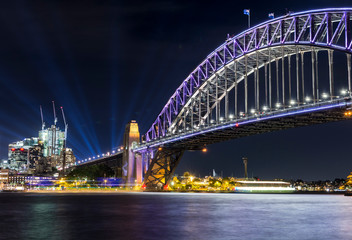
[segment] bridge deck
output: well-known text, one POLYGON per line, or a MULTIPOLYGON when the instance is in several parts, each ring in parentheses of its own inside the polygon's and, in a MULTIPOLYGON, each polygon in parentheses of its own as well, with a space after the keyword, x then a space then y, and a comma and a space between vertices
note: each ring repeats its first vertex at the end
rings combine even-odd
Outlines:
POLYGON ((239 119, 238 121, 226 122, 219 126, 211 127, 211 126, 195 132, 185 134, 172 138, 165 138, 155 142, 143 145, 134 150, 137 151, 147 147, 162 146, 168 148, 178 148, 186 150, 198 150, 207 145, 215 143, 244 137, 259 134, 281 130, 292 128, 337 121, 346 120, 344 113, 351 105, 350 99, 344 99, 329 104, 325 103, 321 103, 320 106, 301 106, 294 110, 291 109, 278 111, 267 115, 263 114, 252 118, 239 119))

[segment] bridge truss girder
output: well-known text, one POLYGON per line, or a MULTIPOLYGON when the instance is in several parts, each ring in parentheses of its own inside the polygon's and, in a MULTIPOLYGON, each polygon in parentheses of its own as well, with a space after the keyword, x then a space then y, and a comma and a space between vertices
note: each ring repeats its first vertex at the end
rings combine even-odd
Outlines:
POLYGON ((328 109, 323 108, 309 112, 304 112, 304 110, 295 114, 284 116, 279 116, 285 114, 269 115, 264 114, 255 119, 253 119, 246 122, 243 122, 236 126, 235 124, 229 125, 225 124, 222 126, 214 126, 214 130, 205 131, 198 134, 197 133, 191 134, 183 138, 176 141, 166 142, 162 144, 162 146, 188 150, 198 150, 202 147, 211 144, 234 139, 271 132, 293 128, 301 127, 350 119, 344 115, 346 109, 350 109, 352 104, 351 99, 347 98, 346 100, 341 100, 335 107, 328 109))

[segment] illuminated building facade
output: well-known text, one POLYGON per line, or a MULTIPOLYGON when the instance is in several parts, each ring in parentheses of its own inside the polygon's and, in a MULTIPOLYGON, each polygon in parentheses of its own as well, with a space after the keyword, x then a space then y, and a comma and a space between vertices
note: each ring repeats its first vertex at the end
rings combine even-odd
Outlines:
POLYGON ((4 184, 8 184, 9 180, 9 170, 7 169, 1 169, 0 172, 0 185, 4 184))
POLYGON ((42 158, 41 151, 42 148, 40 144, 37 137, 33 137, 31 138, 25 138, 24 140, 16 142, 9 144, 8 155, 8 159, 7 166, 2 166, 4 167, 21 172, 31 172, 35 171, 36 164, 42 158))
POLYGON ((60 131, 60 129, 54 125, 50 126, 52 127, 39 131, 39 140, 40 142, 43 146, 43 156, 46 157, 59 156, 64 147, 65 135, 64 131, 60 131))
POLYGON ((75 157, 73 154, 72 149, 64 148, 65 138, 65 132, 60 130, 59 128, 54 125, 49 128, 39 131, 39 137, 26 138, 23 140, 9 144, 8 155, 8 160, 1 163, 1 166, 21 173, 36 174, 44 174, 51 173, 57 169, 62 169, 63 159, 65 158, 66 166, 72 165, 75 161, 75 157))

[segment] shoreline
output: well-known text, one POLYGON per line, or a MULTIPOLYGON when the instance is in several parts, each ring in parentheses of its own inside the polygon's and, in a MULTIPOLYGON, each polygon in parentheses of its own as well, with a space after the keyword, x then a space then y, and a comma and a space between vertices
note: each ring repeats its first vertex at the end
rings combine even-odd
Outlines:
POLYGON ((312 191, 298 191, 290 193, 274 193, 270 192, 266 193, 265 192, 261 193, 242 193, 231 191, 154 191, 132 190, 117 189, 113 190, 89 190, 83 189, 85 190, 28 190, 24 191, 4 192, 0 192, 1 193, 16 193, 41 194, 108 194, 131 193, 212 193, 235 194, 273 194, 277 195, 284 194, 282 195, 292 194, 297 195, 297 194, 330 195, 343 195, 346 193, 344 192, 334 192, 312 191))

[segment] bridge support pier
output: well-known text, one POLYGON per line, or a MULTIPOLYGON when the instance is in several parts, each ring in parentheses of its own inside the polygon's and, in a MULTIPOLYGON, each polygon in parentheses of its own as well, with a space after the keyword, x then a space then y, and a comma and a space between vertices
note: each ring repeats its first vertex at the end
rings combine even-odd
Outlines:
POLYGON ((161 148, 163 149, 158 150, 155 156, 152 160, 149 167, 144 179, 144 183, 146 187, 146 190, 151 191, 159 191, 164 189, 164 188, 169 182, 184 152, 184 149, 167 149, 161 148))
POLYGON ((124 146, 122 166, 122 175, 125 179, 127 183, 135 183, 139 184, 142 183, 142 172, 143 174, 142 165, 142 157, 138 154, 133 153, 132 148, 136 144, 140 143, 140 137, 138 125, 133 119, 131 122, 127 124, 125 128, 124 139, 124 146))

